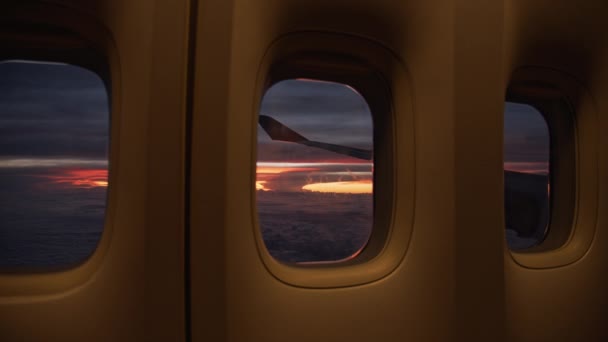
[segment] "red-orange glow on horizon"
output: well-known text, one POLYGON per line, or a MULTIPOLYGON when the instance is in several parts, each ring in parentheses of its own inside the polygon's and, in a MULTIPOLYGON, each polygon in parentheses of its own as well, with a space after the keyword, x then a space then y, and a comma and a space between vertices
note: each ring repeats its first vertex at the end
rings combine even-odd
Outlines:
POLYGON ((46 177, 52 180, 56 184, 63 184, 83 188, 108 187, 108 171, 104 169, 78 169, 76 170, 65 170, 64 174, 50 176, 46 177))
POLYGON ((535 174, 547 174, 549 171, 549 163, 545 162, 505 162, 503 168, 508 171, 513 171, 517 172, 535 174))
POLYGON ((280 174, 292 172, 309 172, 318 171, 318 168, 308 167, 300 167, 270 166, 258 166, 256 172, 256 190, 260 190, 267 191, 272 189, 265 186, 268 181, 272 181, 274 179, 280 174))
POLYGON ((365 194, 369 194, 373 193, 373 182, 370 180, 361 180, 357 181, 348 181, 330 182, 316 183, 308 184, 302 187, 302 190, 314 192, 335 193, 365 194))
POLYGON ((294 172, 311 171, 315 171, 319 170, 318 168, 296 167, 257 167, 257 171, 256 169, 257 174, 278 174, 286 172, 294 172))

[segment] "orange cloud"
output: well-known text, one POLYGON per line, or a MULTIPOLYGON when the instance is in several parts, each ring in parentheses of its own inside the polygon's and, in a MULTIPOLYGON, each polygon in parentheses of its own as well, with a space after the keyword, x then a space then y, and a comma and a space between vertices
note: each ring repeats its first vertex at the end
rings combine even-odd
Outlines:
POLYGON ((265 188, 264 184, 268 182, 264 181, 256 181, 256 190, 261 190, 266 191, 269 189, 265 188))
POLYGON ((319 170, 315 168, 299 167, 257 167, 257 171, 256 169, 257 174, 278 174, 286 172, 295 172, 308 171, 312 171, 319 170))
POLYGON ((308 184, 302 187, 302 190, 314 192, 335 193, 365 194, 369 194, 373 193, 373 182, 370 180, 362 180, 358 181, 350 181, 330 182, 316 183, 308 184))
POLYGON ((77 169, 75 170, 66 170, 61 174, 46 177, 52 180, 56 184, 63 184, 83 188, 108 187, 108 171, 104 169, 77 169))
POLYGON ((542 174, 547 174, 549 171, 549 162, 504 162, 504 169, 508 171, 513 171, 525 173, 542 174))
POLYGON ((320 169, 313 167, 301 167, 293 165, 280 165, 282 164, 273 165, 269 163, 271 165, 257 166, 256 172, 256 190, 268 191, 269 190, 274 190, 272 186, 268 186, 282 174, 292 173, 299 172, 312 172, 320 169))

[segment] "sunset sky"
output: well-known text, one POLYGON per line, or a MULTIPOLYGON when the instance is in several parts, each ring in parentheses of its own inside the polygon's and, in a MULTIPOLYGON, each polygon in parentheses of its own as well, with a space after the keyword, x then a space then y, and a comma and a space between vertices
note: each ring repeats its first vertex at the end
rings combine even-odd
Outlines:
POLYGON ((550 143, 548 127, 546 122, 539 111, 529 105, 514 103, 505 103, 504 137, 505 141, 504 148, 505 169, 508 170, 530 173, 545 174, 549 173, 548 166, 550 153, 550 143))
MULTIPOLYGON (((327 82, 315 82, 308 80, 288 80, 276 84, 268 90, 263 99, 260 113, 270 116, 309 139, 324 142, 366 149, 373 149, 372 122, 370 111, 364 99, 352 89, 343 85, 327 82)), ((372 163, 316 148, 287 142, 272 141, 262 128, 258 126, 258 171, 256 189, 261 190, 290 191, 306 191, 368 193, 372 193, 372 163)), ((549 142, 547 125, 538 111, 529 105, 505 103, 505 170, 543 174, 548 173, 549 142)))
POLYGON ((103 230, 106 207, 109 129, 109 108, 107 95, 102 82, 94 73, 77 67, 57 64, 15 63, 0 63, 0 269, 28 269, 64 267, 80 263, 94 251, 103 230))
MULTIPOLYGON (((288 80, 277 83, 266 92, 261 105, 260 113, 272 117, 310 140, 369 150, 373 150, 373 127, 369 107, 363 98, 351 88, 341 84, 308 80, 288 80)), ((359 159, 321 149, 288 142, 272 141, 263 129, 258 125, 258 170, 256 186, 258 190, 339 192, 354 193, 371 193, 373 164, 369 161, 359 159)))
POLYGON ((61 184, 80 187, 107 186, 107 167, 109 116, 108 99, 102 82, 96 74, 78 67, 56 64, 22 63, 9 62, 0 64, 0 137, 0 168, 5 173, 13 173, 26 189, 29 183, 36 183, 45 179, 52 184, 61 184))

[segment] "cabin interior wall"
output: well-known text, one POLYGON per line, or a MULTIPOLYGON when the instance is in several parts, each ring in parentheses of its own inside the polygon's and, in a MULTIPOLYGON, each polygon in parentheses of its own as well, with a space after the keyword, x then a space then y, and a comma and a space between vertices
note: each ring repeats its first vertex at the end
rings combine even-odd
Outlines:
MULTIPOLYGON (((221 176, 215 185, 197 183, 192 189, 201 201, 206 191, 222 193, 224 216, 204 223, 199 219, 218 215, 208 212, 218 207, 193 207, 192 230, 213 230, 215 225, 225 228, 223 244, 205 251, 194 247, 199 244, 208 244, 192 235, 192 250, 199 256, 192 259, 193 293, 203 291, 205 284, 215 289, 217 284, 225 280, 223 298, 215 301, 193 301, 194 338, 212 333, 200 331, 196 326, 203 323, 211 329, 223 330, 228 341, 260 340, 271 341, 348 340, 352 341, 413 339, 444 341, 451 337, 452 302, 452 245, 453 227, 452 160, 453 130, 451 113, 452 95, 452 58, 451 11, 449 2, 431 5, 416 1, 360 3, 345 1, 265 1, 261 2, 233 1, 231 47, 220 44, 218 53, 200 52, 216 61, 220 54, 224 59, 217 64, 223 75, 207 72, 208 79, 201 79, 202 73, 197 72, 198 82, 216 84, 215 100, 206 103, 216 109, 227 109, 226 121, 211 117, 207 110, 195 106, 193 140, 193 167, 221 151, 226 157, 222 170, 216 170, 221 176), (408 71, 416 99, 415 110, 426 114, 415 119, 415 133, 420 147, 416 160, 417 180, 415 226, 409 250, 400 266, 384 279, 365 285, 331 289, 315 289, 296 287, 281 282, 263 266, 255 239, 255 205, 251 195, 255 161, 253 129, 260 94, 256 93, 259 69, 267 50, 277 38, 289 33, 303 31, 339 32, 362 37, 378 42, 394 53, 408 71), (202 275, 205 270, 196 267, 212 262, 198 260, 214 260, 214 269, 226 268, 216 277, 202 275), (203 131, 226 143, 225 147, 204 144, 203 131), (208 319, 216 323, 218 318, 209 316, 225 311, 224 321, 212 327, 202 321, 208 319), (219 123, 212 134, 204 123, 219 123), (229 77, 226 92, 223 77, 229 77)), ((197 41, 201 46, 216 46, 216 36, 200 35, 197 41)), ((414 189, 400 187, 396 197, 403 202, 414 189)), ((397 214, 394 225, 412 224, 412 218, 397 214)), ((403 139, 406 127, 395 127, 397 139, 403 139)))
POLYGON ((226 244, 229 240, 224 230, 227 216, 234 214, 226 212, 228 175, 226 163, 229 156, 227 146, 227 115, 229 104, 229 90, 231 69, 233 6, 233 1, 222 1, 204 0, 199 2, 196 27, 196 42, 194 80, 194 95, 192 121, 191 177, 190 210, 190 265, 191 287, 191 332, 193 341, 225 341, 227 328, 225 303, 226 299, 225 274, 226 244))
POLYGON ((46 6, 57 9, 44 12, 44 20, 59 26, 67 25, 92 41, 107 57, 111 68, 112 94, 112 134, 110 164, 110 205, 103 237, 97 252, 83 265, 65 272, 41 274, 0 276, 0 336, 3 341, 139 341, 157 337, 163 340, 179 341, 184 339, 184 322, 183 231, 182 226, 183 200, 183 92, 187 31, 187 1, 140 1, 102 0, 85 2, 75 1, 47 2, 46 6))
MULTIPOLYGON (((305 5, 283 1, 264 5, 235 2, 233 32, 228 130, 227 192, 226 241, 226 326, 229 341, 254 336, 272 340, 291 332, 304 338, 316 338, 320 330, 336 338, 363 339, 393 336, 436 338, 442 334, 464 338, 521 340, 581 335, 596 339, 603 333, 596 321, 585 318, 602 311, 604 278, 597 268, 605 257, 596 239, 593 252, 575 265, 549 270, 530 270, 515 264, 511 258, 504 241, 500 176, 502 169, 502 117, 486 114, 502 111, 505 90, 511 73, 518 66, 529 64, 550 66, 601 83, 598 79, 600 49, 605 45, 603 30, 592 18, 575 34, 567 23, 569 7, 540 4, 527 6, 519 3, 474 3, 456 2, 434 7, 411 3, 350 6, 341 8, 342 3, 305 5), (244 226, 250 233, 255 209, 249 194, 237 192, 252 181, 246 170, 252 164, 251 135, 247 124, 255 110, 255 74, 266 47, 282 33, 307 30, 349 33, 380 42, 394 52, 406 65, 411 77, 415 106, 416 174, 416 217, 412 242, 402 265, 386 279, 365 286, 324 291, 292 288, 272 278, 259 261, 252 235, 240 235, 244 226), (417 287, 411 279, 435 285, 441 281, 444 286, 435 287, 433 300, 421 293, 415 300, 404 295, 417 287), (347 323, 365 316, 362 312, 371 312, 365 331, 354 334, 347 323), (378 299, 375 291, 397 285, 403 292, 378 299), (442 311, 417 312, 415 318, 405 307, 427 308, 442 302, 442 311), (556 11, 545 25, 534 24, 545 7, 556 11), (332 309, 347 304, 356 317, 332 315, 332 309), (435 324, 445 324, 438 335, 425 335, 429 318, 435 324), (377 323, 390 321, 392 314, 406 318, 400 327, 377 323), (577 279, 588 279, 589 293, 576 291, 577 279), (554 318, 560 320, 564 329, 574 329, 569 335, 553 327, 554 318), (374 18, 383 18, 382 24, 365 26, 356 22, 374 22, 374 18), (382 310, 367 308, 369 302, 385 304, 382 310), (546 320, 541 312, 552 306, 556 308, 546 320), (319 311, 329 314, 321 321, 312 319, 319 311), (538 44, 540 34, 546 34, 547 45, 538 44), (563 51, 562 57, 556 59, 549 51, 563 51), (286 303, 292 303, 301 309, 294 313, 286 303), (248 215, 231 215, 240 210, 250 210, 248 215), (548 292, 560 297, 560 301, 551 301, 548 292), (309 322, 305 329, 297 322, 309 322), (531 303, 539 303, 534 309, 529 309, 531 303), (455 278, 445 278, 449 271, 455 278), (437 211, 446 214, 437 218, 437 211), (443 297, 436 297, 443 288, 443 297), (431 256, 431 250, 440 252, 431 256)), ((594 7, 573 11, 580 20, 593 17, 594 7)))
MULTIPOLYGON (((608 277, 605 271, 605 262, 608 257, 608 241, 605 229, 606 221, 606 184, 602 179, 606 177, 605 141, 599 135, 592 137, 582 137, 578 138, 593 138, 598 150, 593 157, 599 159, 598 177, 599 183, 597 196, 592 196, 592 201, 597 201, 598 209, 594 217, 578 217, 580 224, 595 225, 595 237, 588 252, 581 258, 566 266, 542 269, 532 269, 520 265, 506 252, 505 259, 507 334, 509 341, 574 341, 578 340, 599 341, 608 339, 608 330, 603 327, 605 318, 608 314, 608 297, 604 289, 608 286, 608 277)), ((548 68, 565 74, 584 89, 588 96, 574 111, 593 111, 596 121, 590 124, 598 127, 599 132, 605 131, 606 123, 608 74, 606 73, 608 40, 603 15, 608 9, 604 1, 591 1, 581 4, 570 2, 534 1, 507 1, 505 19, 505 45, 506 51, 505 68, 507 76, 522 67, 529 66, 548 68)), ((579 179, 578 186, 597 180, 579 179)), ((578 125, 590 125, 586 121, 578 125)), ((579 191, 578 196, 585 196, 579 191)))
MULTIPOLYGON (((0 338, 7 341, 94 341, 185 340, 190 326, 193 341, 388 341, 407 340, 438 341, 460 340, 519 341, 608 340, 603 318, 608 317, 608 276, 604 270, 608 254, 608 216, 607 191, 608 162, 601 133, 594 137, 598 161, 597 217, 586 217, 583 223, 597 225, 590 250, 572 264, 540 270, 522 266, 513 259, 504 240, 502 192, 502 105, 511 73, 524 66, 546 67, 571 75, 589 95, 583 107, 596 113, 598 133, 608 129, 608 41, 603 17, 608 9, 605 1, 571 2, 508 0, 373 1, 221 0, 87 0, 48 1, 77 14, 72 24, 86 32, 109 54, 113 85, 110 215, 99 251, 81 267, 60 273, 0 276, 0 338), (395 102, 412 97, 415 163, 405 166, 405 149, 395 149, 396 206, 413 199, 413 212, 396 212, 394 226, 412 225, 412 236, 404 258, 395 270, 382 279, 363 285, 326 289, 298 287, 281 282, 263 265, 255 236, 256 204, 253 198, 256 114, 261 94, 258 73, 266 53, 276 40, 291 33, 315 31, 355 36, 374 42, 392 53, 407 72, 407 85, 395 82, 395 102), (410 168, 415 172, 415 187, 405 187, 399 180, 410 168), (189 107, 192 106, 192 155, 188 155, 189 107), (190 20, 190 10, 196 11, 196 25, 190 20), (193 77, 194 88, 188 89, 188 77, 193 77), (188 69, 188 58, 194 57, 195 64, 188 69), (190 158, 190 184, 186 178, 190 158)), ((394 112, 396 141, 405 141, 409 132, 403 112, 394 112)))
POLYGON ((502 214, 503 139, 502 135, 504 99, 503 76, 501 68, 503 58, 503 5, 501 1, 454 1, 454 81, 453 85, 454 155, 455 168, 452 175, 455 188, 455 199, 454 272, 455 312, 453 323, 455 327, 454 340, 500 341, 504 339, 504 311, 503 248, 505 239, 502 214))

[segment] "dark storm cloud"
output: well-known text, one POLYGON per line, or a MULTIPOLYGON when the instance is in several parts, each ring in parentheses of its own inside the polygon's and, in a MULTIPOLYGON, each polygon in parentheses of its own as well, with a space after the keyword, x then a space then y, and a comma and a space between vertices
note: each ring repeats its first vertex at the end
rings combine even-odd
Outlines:
POLYGON ((45 157, 68 156, 87 158, 102 158, 106 156, 107 150, 109 122, 109 104, 103 83, 99 77, 90 71, 74 66, 51 64, 39 64, 11 62, 0 64, 0 156, 23 157, 45 157))
POLYGON ((0 119, 0 154, 4 156, 34 156, 38 157, 55 156, 71 156, 95 158, 102 158, 107 157, 108 131, 100 128, 108 124, 104 122, 83 122, 79 124, 68 120, 58 120, 50 121, 6 122, 0 119))
POLYGON ((523 104, 511 103, 505 104, 504 123, 504 157, 506 162, 546 162, 549 160, 550 148, 549 132, 547 124, 541 113, 531 106, 523 104))
POLYGON ((321 115, 337 113, 369 112, 368 107, 362 96, 357 93, 350 87, 337 83, 294 80, 287 80, 276 84, 269 89, 264 96, 262 110, 271 110, 277 108, 283 108, 290 107, 291 113, 286 115, 293 115, 297 116, 304 113, 318 114, 321 115))
MULTIPOLYGON (((311 140, 367 149, 373 149, 373 124, 369 109, 364 99, 349 87, 340 84, 327 82, 314 82, 298 80, 288 80, 276 84, 267 91, 263 99, 260 112, 270 116, 311 140)), ((532 106, 515 103, 505 103, 504 142, 505 162, 547 162, 549 158, 550 144, 547 124, 541 114, 532 106)), ((262 161, 331 160, 345 157, 331 152, 290 143, 273 142, 258 125, 258 160, 262 161)))
MULTIPOLYGON (((298 162, 331 161, 354 162, 361 162, 362 160, 325 150, 313 147, 309 147, 304 145, 286 142, 259 142, 258 145, 257 156, 259 161, 298 162)), ((357 147, 353 143, 352 145, 344 144, 348 146, 357 147)))
MULTIPOLYGON (((287 80, 276 84, 267 91, 262 102, 260 113, 270 116, 311 140, 344 145, 354 147, 372 149, 373 141, 373 126, 371 114, 366 102, 360 95, 350 88, 341 84, 326 82, 317 82, 293 80, 287 80)), ((258 140, 262 143, 267 143, 271 141, 262 129, 258 126, 258 140)))

